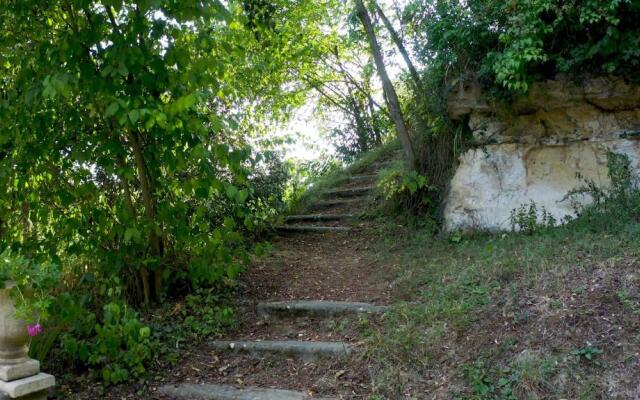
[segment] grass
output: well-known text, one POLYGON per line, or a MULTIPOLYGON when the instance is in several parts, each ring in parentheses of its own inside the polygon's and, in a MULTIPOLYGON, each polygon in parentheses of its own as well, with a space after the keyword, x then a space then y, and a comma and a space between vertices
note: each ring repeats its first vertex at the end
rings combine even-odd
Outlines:
POLYGON ((585 398, 600 398, 606 385, 604 371, 622 361, 629 363, 629 354, 620 354, 611 341, 603 340, 594 331, 617 329, 616 341, 630 340, 640 322, 635 306, 640 298, 637 281, 624 282, 621 276, 638 270, 636 260, 640 255, 640 226, 631 219, 592 214, 588 217, 561 227, 542 229, 533 234, 479 234, 434 238, 430 231, 403 227, 392 221, 382 221, 377 234, 383 239, 373 255, 378 263, 392 266, 399 271, 395 286, 397 304, 380 325, 368 328, 368 358, 375 367, 373 375, 377 392, 387 398, 422 398, 419 393, 446 390, 451 398, 472 399, 585 398), (590 314, 595 307, 613 315, 624 313, 624 319, 611 323, 590 314), (570 333, 554 336, 553 329, 565 329, 570 333), (600 340, 597 350, 587 342, 600 340), (598 292, 599 285, 607 289, 605 294, 598 292), (586 355, 598 360, 598 364, 586 359, 586 355), (575 354, 584 355, 577 361, 575 354))

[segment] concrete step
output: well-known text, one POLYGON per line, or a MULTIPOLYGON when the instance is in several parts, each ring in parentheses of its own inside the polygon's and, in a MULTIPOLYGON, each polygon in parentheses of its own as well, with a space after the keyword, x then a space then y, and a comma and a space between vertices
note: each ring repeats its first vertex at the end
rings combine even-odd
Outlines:
POLYGON ((329 190, 324 193, 327 196, 332 196, 344 198, 355 197, 362 196, 370 193, 375 187, 373 186, 366 186, 362 187, 357 187, 351 188, 337 189, 329 190))
POLYGON ((309 221, 313 222, 322 221, 333 221, 353 219, 356 217, 352 214, 337 214, 333 215, 329 214, 310 214, 308 215, 292 215, 287 217, 286 220, 287 223, 296 222, 300 222, 309 221))
POLYGON ((343 232, 347 232, 352 229, 348 227, 338 226, 324 226, 302 225, 282 225, 280 226, 275 226, 274 228, 276 232, 281 234, 298 233, 324 233, 343 232))
POLYGON ((202 400, 338 400, 334 398, 327 398, 313 397, 303 392, 276 389, 272 389, 252 387, 239 387, 228 385, 200 384, 176 384, 162 386, 158 388, 158 393, 163 396, 167 396, 176 400, 193 400, 197 399, 202 400))
POLYGON ((339 342, 271 341, 214 341, 209 343, 213 349, 220 351, 242 352, 254 354, 279 354, 300 357, 306 362, 311 362, 321 358, 347 358, 354 352, 354 348, 350 344, 339 342))
POLYGON ((378 175, 374 174, 363 174, 359 175, 354 175, 350 177, 350 180, 353 181, 373 181, 377 179, 378 177, 378 175))
POLYGON ((341 206, 354 205, 362 204, 362 199, 329 199, 331 200, 326 200, 311 204, 309 207, 311 209, 322 209, 341 206))
POLYGON ((327 315, 325 316, 364 313, 381 313, 389 309, 385 306, 378 306, 367 303, 355 302, 327 301, 315 300, 307 300, 303 301, 292 301, 264 302, 258 303, 257 308, 259 316, 268 317, 274 315, 327 315))

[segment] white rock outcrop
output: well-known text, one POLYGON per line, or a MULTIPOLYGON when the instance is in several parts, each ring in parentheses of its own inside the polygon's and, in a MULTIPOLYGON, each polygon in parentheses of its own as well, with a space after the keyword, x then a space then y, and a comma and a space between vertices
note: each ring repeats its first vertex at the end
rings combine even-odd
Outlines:
POLYGON ((479 86, 471 83, 458 84, 457 89, 448 98, 449 113, 452 118, 468 117, 468 123, 478 147, 469 150, 461 156, 458 168, 451 182, 444 210, 445 229, 450 230, 503 230, 511 228, 510 217, 511 211, 534 201, 540 210, 543 206, 558 222, 575 214, 575 200, 567 196, 569 192, 584 185, 587 180, 605 187, 608 183, 607 157, 608 151, 628 155, 636 172, 640 166, 640 91, 640 87, 630 85, 619 79, 598 77, 578 85, 564 78, 534 84, 527 96, 514 102, 506 110, 503 105, 491 104, 483 100, 479 86))

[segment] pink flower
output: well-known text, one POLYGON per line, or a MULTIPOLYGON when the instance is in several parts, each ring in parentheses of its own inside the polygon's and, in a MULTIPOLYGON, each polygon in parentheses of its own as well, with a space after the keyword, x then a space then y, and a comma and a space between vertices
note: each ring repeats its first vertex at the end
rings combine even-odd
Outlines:
POLYGON ((34 325, 28 325, 27 328, 29 336, 34 337, 41 333, 43 330, 42 326, 38 323, 34 325))

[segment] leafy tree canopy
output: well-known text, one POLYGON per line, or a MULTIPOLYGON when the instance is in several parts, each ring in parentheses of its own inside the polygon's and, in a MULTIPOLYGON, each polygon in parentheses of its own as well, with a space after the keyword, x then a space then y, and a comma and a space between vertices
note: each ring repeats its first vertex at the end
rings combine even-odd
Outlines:
POLYGON ((194 282, 213 282, 237 274, 239 231, 255 229, 267 199, 258 199, 250 184, 258 161, 246 144, 259 118, 281 118, 304 98, 304 89, 296 77, 315 68, 313 60, 331 47, 332 35, 329 23, 334 0, 317 2, 280 0, 204 1, 141 0, 132 2, 116 1, 63 0, 46 2, 4 0, 0 12, 0 181, 5 189, 0 196, 0 216, 3 246, 56 258, 75 256, 90 262, 92 274, 131 274, 129 285, 137 290, 136 298, 146 301, 165 294, 165 284, 185 276, 194 282))

